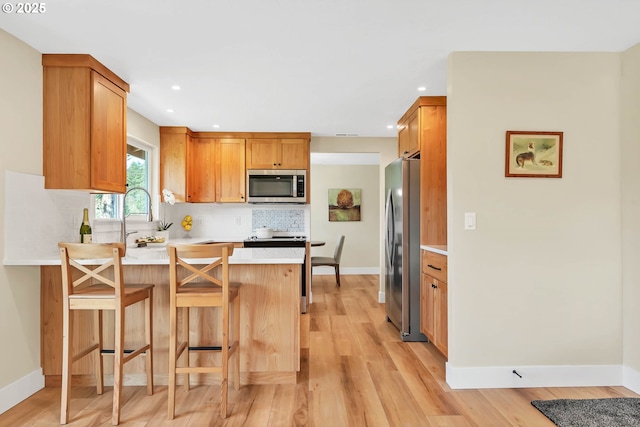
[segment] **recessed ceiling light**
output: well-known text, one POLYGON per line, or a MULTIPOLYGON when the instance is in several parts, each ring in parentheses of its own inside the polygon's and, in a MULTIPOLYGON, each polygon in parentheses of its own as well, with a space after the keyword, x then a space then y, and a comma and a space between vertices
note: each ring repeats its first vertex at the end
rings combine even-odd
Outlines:
POLYGON ((166 112, 171 113, 175 112, 174 111, 173 109, 166 109, 166 112))
POLYGON ((181 89, 182 88, 178 85, 172 85, 171 88, 172 90, 176 90, 177 91, 181 89))
POLYGON ((387 125, 387 129, 392 129, 396 126, 393 125, 387 125))
POLYGON ((213 128, 217 128, 215 129, 220 128, 220 125, 216 124, 215 124, 214 123, 213 128))
POLYGON ((421 92, 426 90, 426 87, 425 86, 421 86, 417 88, 418 91, 422 91, 421 92))

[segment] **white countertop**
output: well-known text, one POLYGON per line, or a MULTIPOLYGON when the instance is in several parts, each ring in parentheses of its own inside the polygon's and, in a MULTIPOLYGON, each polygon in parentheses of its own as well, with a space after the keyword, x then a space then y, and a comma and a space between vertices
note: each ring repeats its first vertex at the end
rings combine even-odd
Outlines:
MULTIPOLYGON (((302 264, 305 257, 305 248, 235 248, 233 254, 229 259, 230 264, 302 264)), ((169 259, 165 244, 149 245, 143 248, 127 248, 126 255, 123 259, 123 265, 169 265, 169 259)), ((3 265, 25 266, 56 265, 61 265, 60 258, 55 253, 41 258, 4 260, 3 265)), ((188 238, 190 239, 172 239, 169 243, 180 244, 214 242, 218 240, 206 238, 200 239, 188 238)), ((83 264, 97 264, 98 260, 85 260, 83 264)), ((202 259, 202 264, 210 262, 206 259, 202 259)))
POLYGON ((437 253, 443 255, 448 256, 447 245, 421 245, 420 248, 427 251, 437 253))

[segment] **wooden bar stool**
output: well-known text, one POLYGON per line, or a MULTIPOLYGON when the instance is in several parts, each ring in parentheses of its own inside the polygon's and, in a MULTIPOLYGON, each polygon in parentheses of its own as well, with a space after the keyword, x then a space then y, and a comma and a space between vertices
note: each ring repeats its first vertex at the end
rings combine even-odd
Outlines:
POLYGON ((95 357, 97 394, 102 394, 104 390, 103 365, 102 354, 114 355, 112 425, 119 425, 121 406, 121 395, 123 379, 123 364, 138 356, 144 354, 147 380, 147 395, 153 395, 152 322, 153 284, 125 285, 123 280, 122 259, 125 253, 124 243, 99 244, 59 243, 62 271, 63 299, 63 334, 62 365, 61 410, 60 423, 67 424, 69 417, 71 382, 71 367, 74 362, 93 352, 95 357), (134 350, 124 350, 125 308, 139 302, 144 302, 145 316, 144 345, 134 350), (94 336, 96 341, 87 348, 74 353, 72 347, 72 310, 93 310, 95 314, 94 321, 94 336), (113 351, 103 349, 103 310, 112 310, 115 314, 115 341, 113 351), (81 264, 82 260, 93 260, 84 262, 89 266, 81 264))
POLYGON ((239 324, 240 311, 239 302, 239 283, 230 283, 228 258, 233 254, 234 244, 216 244, 176 245, 168 244, 167 249, 170 259, 170 325, 168 399, 168 419, 175 419, 175 391, 177 374, 186 374, 185 384, 188 391, 190 387, 190 373, 221 374, 221 418, 227 418, 229 358, 235 354, 234 373, 234 386, 237 391, 240 385, 239 324), (189 310, 196 307, 221 307, 221 342, 219 346, 190 346, 189 310), (221 352, 221 364, 216 366, 198 364, 192 367, 190 358, 191 352, 213 352, 221 352), (233 302, 233 340, 230 345, 230 302, 233 302), (178 310, 181 314, 183 339, 178 344, 178 310), (178 367, 177 363, 182 354, 186 354, 186 366, 178 367), (214 269, 221 270, 214 277, 210 274, 214 269))

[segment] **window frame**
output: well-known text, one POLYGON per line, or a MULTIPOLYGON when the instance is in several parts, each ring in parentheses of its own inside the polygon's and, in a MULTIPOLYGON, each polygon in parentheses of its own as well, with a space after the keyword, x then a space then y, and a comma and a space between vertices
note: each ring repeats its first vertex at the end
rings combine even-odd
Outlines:
MULTIPOLYGON (((127 137, 127 144, 145 151, 147 154, 147 190, 151 196, 151 207, 153 218, 157 218, 158 206, 157 201, 158 197, 156 172, 159 168, 159 160, 157 147, 143 140, 128 134, 127 137)), ((124 194, 117 194, 116 218, 95 218, 95 210, 96 206, 94 194, 90 201, 90 210, 92 218, 92 222, 103 225, 108 228, 115 227, 119 227, 122 222, 122 205, 124 198, 124 194)), ((147 214, 131 215, 127 217, 127 223, 146 223, 147 214)))

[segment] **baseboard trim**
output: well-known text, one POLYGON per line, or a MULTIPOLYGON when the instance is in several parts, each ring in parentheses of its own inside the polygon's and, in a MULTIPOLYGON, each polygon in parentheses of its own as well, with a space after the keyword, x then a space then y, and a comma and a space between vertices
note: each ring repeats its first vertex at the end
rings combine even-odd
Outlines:
POLYGON ((0 389, 0 414, 3 413, 43 388, 45 380, 43 375, 41 369, 35 371, 0 389))
MULTIPOLYGON (((377 267, 350 267, 344 268, 344 267, 340 269, 340 275, 379 275, 381 270, 377 267)), ((322 266, 312 267, 312 275, 335 275, 335 269, 331 267, 322 266)))
POLYGON ((379 291, 378 294, 378 302, 381 303, 385 303, 386 299, 385 292, 381 291, 379 291))
POLYGON ((623 369, 623 386, 636 393, 640 393, 640 372, 630 367, 624 366, 623 369))
POLYGON ((447 362, 446 367, 446 382, 453 389, 513 388, 538 387, 574 387, 597 386, 623 386, 623 365, 536 366, 470 367, 455 367, 447 362), (515 375, 514 370, 521 376, 515 375))

